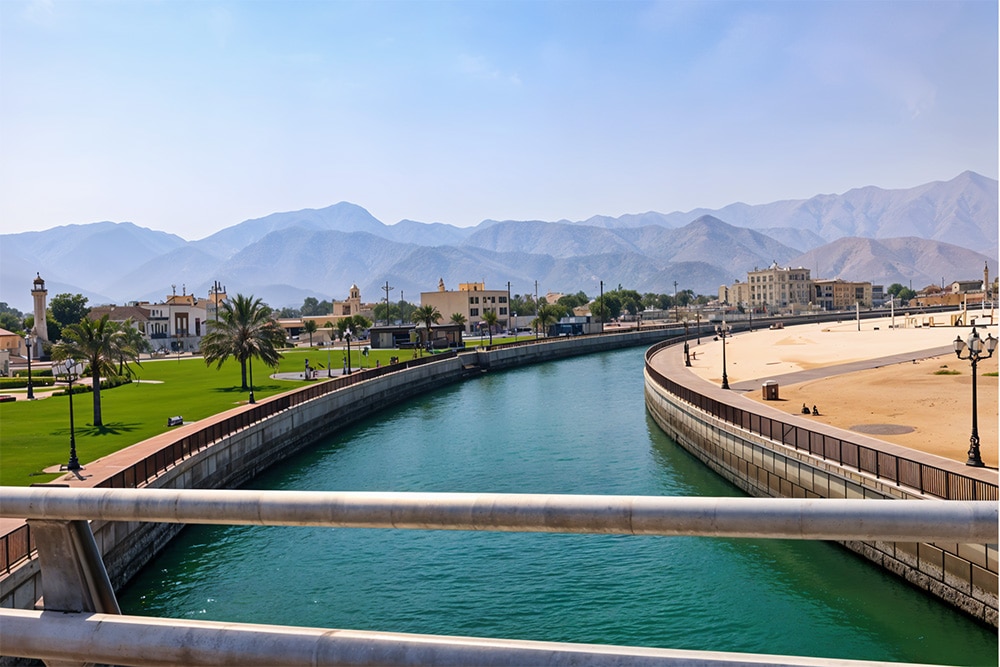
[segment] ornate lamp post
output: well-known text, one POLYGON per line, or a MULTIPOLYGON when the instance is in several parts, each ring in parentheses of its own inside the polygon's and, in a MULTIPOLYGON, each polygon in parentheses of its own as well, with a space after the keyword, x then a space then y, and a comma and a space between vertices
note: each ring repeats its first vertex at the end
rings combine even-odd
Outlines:
POLYGON ((722 349, 722 357, 723 369, 721 387, 723 389, 730 389, 727 375, 726 352, 726 341, 728 328, 723 315, 722 323, 717 330, 721 339, 723 344, 722 349))
POLYGON ((992 357, 997 345, 998 339, 989 334, 985 341, 979 337, 974 320, 973 320, 971 333, 965 341, 958 335, 954 342, 954 348, 958 358, 964 360, 970 360, 972 368, 972 427, 970 439, 970 446, 966 465, 976 467, 985 467, 980 455, 980 440, 978 432, 977 407, 977 364, 980 360, 992 357), (984 342, 986 354, 984 354, 984 342))
POLYGON ((28 378, 27 385, 27 400, 34 400, 31 365, 32 349, 36 339, 34 327, 25 337, 27 352, 28 378))
POLYGON ((75 433, 73 403, 73 381, 82 373, 83 367, 82 363, 77 362, 70 358, 53 365, 53 373, 57 375, 66 375, 69 387, 70 444, 70 457, 65 469, 74 472, 82 469, 77 456, 75 441, 75 433))

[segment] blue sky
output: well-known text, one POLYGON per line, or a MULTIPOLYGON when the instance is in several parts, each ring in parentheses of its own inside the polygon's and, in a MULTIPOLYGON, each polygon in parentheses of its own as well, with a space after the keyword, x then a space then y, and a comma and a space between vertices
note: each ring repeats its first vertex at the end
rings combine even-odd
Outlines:
POLYGON ((1 0, 0 5, 0 233, 106 220, 127 221, 194 240, 248 218, 350 200, 390 225, 404 218, 469 227, 485 219, 579 220, 587 217, 806 198, 867 185, 898 189, 950 178, 967 169, 998 178, 998 8, 997 2, 356 2, 1 0))

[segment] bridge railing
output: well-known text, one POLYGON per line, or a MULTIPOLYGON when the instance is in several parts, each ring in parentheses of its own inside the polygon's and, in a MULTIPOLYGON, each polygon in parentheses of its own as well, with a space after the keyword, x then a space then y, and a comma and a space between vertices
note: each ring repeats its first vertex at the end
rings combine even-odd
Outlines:
POLYGON ((846 439, 815 431, 806 427, 762 415, 703 394, 696 390, 672 380, 656 370, 651 361, 653 355, 678 341, 668 340, 652 346, 646 352, 646 372, 661 388, 714 417, 754 434, 852 469, 917 490, 924 495, 947 500, 998 500, 998 488, 996 484, 944 469, 910 458, 886 452, 846 439))
POLYGON ((991 502, 929 502, 921 500, 859 500, 502 494, 257 491, 144 489, 78 489, 1 487, 0 515, 38 522, 45 610, 0 609, 4 655, 56 661, 63 665, 112 664, 144 666, 170 664, 207 665, 462 665, 705 665, 816 665, 819 659, 632 647, 418 635, 121 616, 100 560, 87 559, 95 548, 88 519, 236 525, 276 525, 441 530, 643 535, 996 543, 998 528, 998 505, 991 502))

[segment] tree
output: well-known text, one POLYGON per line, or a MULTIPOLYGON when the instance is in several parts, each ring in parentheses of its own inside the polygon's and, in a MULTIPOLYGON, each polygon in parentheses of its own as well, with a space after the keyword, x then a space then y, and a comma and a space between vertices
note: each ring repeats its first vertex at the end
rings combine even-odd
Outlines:
POLYGON ((309 336, 309 346, 312 347, 313 345, 313 334, 317 332, 318 327, 315 320, 305 320, 303 324, 303 329, 309 336))
POLYGON ((76 324, 80 322, 84 319, 89 311, 87 304, 88 299, 80 294, 76 294, 63 293, 57 295, 50 300, 49 308, 54 319, 64 328, 72 324, 76 324))
POLYGON ((2 328, 15 333, 19 333, 22 329, 22 323, 24 319, 24 314, 15 308, 10 307, 6 302, 0 302, 0 328, 2 328))
POLYGON ((459 326, 464 327, 467 322, 467 319, 464 314, 456 312, 451 315, 450 322, 459 326))
POLYGON ((273 318, 271 309, 264 304, 261 299, 239 294, 236 297, 223 303, 219 322, 208 321, 209 332, 202 339, 201 348, 206 364, 216 363, 219 369, 231 355, 241 364, 242 390, 249 390, 247 382, 247 362, 258 357, 265 365, 274 367, 282 356, 278 350, 285 342, 284 331, 273 318))
POLYGON ((117 365, 121 359, 138 361, 138 351, 128 345, 128 337, 116 323, 109 321, 108 315, 104 315, 99 321, 86 318, 77 323, 64 327, 62 340, 52 348, 52 358, 58 360, 73 359, 79 361, 85 361, 87 365, 86 372, 90 375, 92 382, 93 410, 93 426, 103 426, 101 407, 101 398, 100 383, 101 377, 112 377, 117 375, 117 365))
POLYGON ((151 344, 134 325, 132 318, 128 318, 120 324, 119 328, 122 334, 122 344, 119 349, 118 362, 118 376, 134 377, 134 373, 129 365, 129 361, 133 361, 138 365, 142 366, 138 359, 140 353, 147 352, 151 349, 151 344))
POLYGON ((319 314, 318 309, 319 301, 314 297, 306 297, 300 309, 301 316, 311 316, 319 314))
POLYGON ((555 305, 541 304, 538 308, 538 313, 533 323, 536 329, 536 332, 540 330, 547 331, 549 326, 558 321, 561 312, 559 307, 555 305))
POLYGON ((412 315, 413 321, 418 324, 424 324, 426 331, 425 337, 421 342, 425 344, 431 340, 431 327, 443 318, 440 312, 432 305, 425 305, 415 309, 412 315))
POLYGON ((499 319, 497 313, 493 310, 484 310, 482 317, 482 321, 486 323, 489 335, 489 345, 492 345, 492 334, 494 329, 498 324, 499 319))
POLYGON ((373 323, 363 315, 357 314, 353 316, 340 319, 340 321, 345 323, 345 331, 347 326, 351 327, 352 335, 355 339, 361 337, 361 332, 365 331, 371 327, 373 323))
POLYGON ((556 304, 561 306, 567 309, 567 311, 571 311, 575 308, 587 304, 590 300, 583 291, 580 291, 575 294, 562 296, 557 300, 556 304))

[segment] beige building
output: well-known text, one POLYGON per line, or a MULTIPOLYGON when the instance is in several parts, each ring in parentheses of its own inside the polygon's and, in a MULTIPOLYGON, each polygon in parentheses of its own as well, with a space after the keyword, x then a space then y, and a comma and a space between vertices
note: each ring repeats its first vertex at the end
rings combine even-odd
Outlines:
MULTIPOLYGON (((306 321, 314 321, 317 326, 317 331, 312 337, 312 345, 325 345, 330 343, 336 335, 332 329, 340 319, 361 315, 374 322, 374 304, 366 304, 361 301, 360 290, 356 284, 352 284, 348 298, 343 301, 333 300, 330 314, 304 316, 296 318, 285 318, 278 320, 279 324, 285 331, 288 337, 298 336, 301 342, 304 337, 308 338, 308 334, 303 333, 302 329, 306 321)), ((352 332, 356 335, 361 332, 352 332)))
POLYGON ((811 300, 811 285, 810 270, 805 268, 779 267, 776 262, 766 269, 756 269, 748 273, 749 302, 755 308, 765 308, 771 311, 795 310, 809 305, 811 300))
POLYGON ((857 305, 868 308, 872 307, 872 284, 868 282, 852 282, 839 279, 824 279, 813 281, 812 302, 824 310, 847 310, 853 308, 857 305))
MULTIPOLYGON (((207 333, 207 324, 210 318, 214 319, 218 309, 217 304, 226 300, 226 293, 215 288, 206 299, 186 294, 186 288, 182 287, 182 294, 178 295, 174 292, 161 303, 151 304, 142 302, 135 305, 149 313, 145 325, 145 334, 150 341, 154 351, 164 352, 169 351, 196 351, 200 349, 201 338, 207 333)), ((137 318, 132 321, 138 324, 137 318)))
POLYGON ((432 305, 442 314, 442 323, 449 322, 453 314, 459 313, 466 318, 466 332, 477 332, 484 312, 491 311, 496 313, 500 328, 506 328, 509 319, 508 306, 508 292, 504 290, 485 290, 485 283, 459 283, 459 290, 447 290, 441 278, 436 292, 421 292, 420 299, 421 305, 432 305))
POLYGON ((749 284, 738 280, 730 286, 723 285, 719 287, 718 295, 718 299, 721 303, 731 305, 738 306, 742 304, 750 305, 750 295, 749 284))

